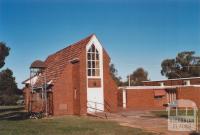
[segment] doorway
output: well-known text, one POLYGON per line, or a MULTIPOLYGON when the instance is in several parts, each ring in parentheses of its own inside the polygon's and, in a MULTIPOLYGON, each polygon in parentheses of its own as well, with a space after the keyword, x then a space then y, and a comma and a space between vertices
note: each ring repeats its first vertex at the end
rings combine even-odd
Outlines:
POLYGON ((87 111, 88 113, 99 112, 103 112, 104 110, 104 99, 103 92, 103 88, 88 88, 87 91, 87 111))
POLYGON ((76 88, 75 87, 73 94, 74 92, 73 96, 74 98, 73 102, 74 101, 73 107, 74 109, 74 114, 76 115, 80 115, 80 90, 76 88))

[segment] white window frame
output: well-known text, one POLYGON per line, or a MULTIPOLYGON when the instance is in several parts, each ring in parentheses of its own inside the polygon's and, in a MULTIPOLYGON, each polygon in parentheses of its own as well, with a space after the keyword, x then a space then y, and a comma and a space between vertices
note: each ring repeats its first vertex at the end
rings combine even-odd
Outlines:
POLYGON ((85 50, 86 57, 85 62, 86 60, 86 73, 87 79, 101 79, 101 85, 103 88, 103 72, 104 74, 103 69, 103 62, 104 64, 103 59, 103 48, 101 44, 98 40, 94 34, 93 36, 89 42, 88 43, 86 47, 86 52, 85 50), (88 76, 88 70, 87 65, 88 67, 87 63, 88 65, 87 60, 87 53, 90 48, 92 45, 95 45, 96 49, 99 51, 100 63, 100 76, 88 76))
POLYGON ((101 74, 100 76, 101 69, 100 62, 100 52, 97 47, 93 44, 92 44, 87 51, 87 76, 90 78, 100 78, 101 74), (94 45, 95 50, 94 48, 94 52, 92 51, 93 52, 89 52, 90 48, 91 50, 94 45), (96 70, 98 70, 99 74, 97 76, 96 74, 96 70), (90 62, 91 66, 89 67, 88 63, 90 62), (98 67, 96 67, 96 63, 98 62, 98 67), (91 57, 89 60, 88 55, 89 54, 90 54, 90 58, 91 57), (90 76, 88 72, 88 71, 90 70, 90 76), (96 75, 93 75, 93 70, 95 72, 94 74, 96 75), (97 53, 98 55, 98 61, 97 58, 97 53), (94 68, 93 65, 93 61, 94 63, 94 68), (94 54, 94 58, 93 60, 93 56, 94 54))

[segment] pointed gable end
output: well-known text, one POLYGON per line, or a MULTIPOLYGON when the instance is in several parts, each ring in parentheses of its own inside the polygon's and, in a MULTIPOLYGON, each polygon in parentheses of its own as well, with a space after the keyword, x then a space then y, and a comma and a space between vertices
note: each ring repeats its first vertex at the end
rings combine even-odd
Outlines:
MULTIPOLYGON (((45 59, 45 64, 47 68, 46 68, 47 82, 52 81, 54 85, 56 81, 62 73, 64 69, 68 62, 69 62, 74 59, 79 58, 79 57, 83 50, 85 50, 85 49, 87 45, 95 35, 93 34, 89 36, 61 50, 47 57, 46 61, 45 59)), ((40 80, 39 78, 38 81, 40 80)))

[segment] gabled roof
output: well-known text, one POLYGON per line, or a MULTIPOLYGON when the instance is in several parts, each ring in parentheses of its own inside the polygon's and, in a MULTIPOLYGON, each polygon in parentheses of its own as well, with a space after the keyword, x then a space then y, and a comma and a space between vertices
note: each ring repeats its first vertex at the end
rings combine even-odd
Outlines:
POLYGON ((40 60, 36 60, 31 64, 30 68, 36 68, 45 69, 46 67, 44 62, 40 60))
MULTIPOLYGON (((86 47, 89 42, 93 36, 96 36, 93 34, 89 36, 61 50, 53 54, 48 56, 46 60, 44 62, 46 66, 46 69, 45 69, 47 81, 52 81, 54 85, 56 81, 62 73, 65 67, 70 60, 76 59, 80 57, 80 55, 82 52, 86 47)), ((40 85, 40 76, 38 79, 38 84, 36 85, 40 85)))
POLYGON ((27 79, 22 82, 22 84, 30 84, 30 82, 35 82, 36 81, 38 77, 36 75, 32 76, 32 77, 27 79), (31 81, 29 80, 32 79, 31 81))

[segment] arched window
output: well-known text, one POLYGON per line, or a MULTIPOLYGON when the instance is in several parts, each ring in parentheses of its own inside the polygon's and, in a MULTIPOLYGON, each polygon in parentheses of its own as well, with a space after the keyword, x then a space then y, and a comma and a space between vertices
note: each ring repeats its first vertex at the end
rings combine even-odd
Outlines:
POLYGON ((89 49, 87 53, 87 59, 88 75, 90 77, 99 77, 100 75, 100 56, 99 52, 93 44, 89 49))

